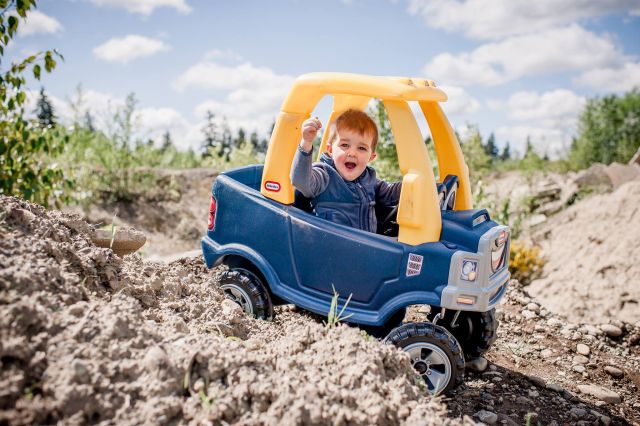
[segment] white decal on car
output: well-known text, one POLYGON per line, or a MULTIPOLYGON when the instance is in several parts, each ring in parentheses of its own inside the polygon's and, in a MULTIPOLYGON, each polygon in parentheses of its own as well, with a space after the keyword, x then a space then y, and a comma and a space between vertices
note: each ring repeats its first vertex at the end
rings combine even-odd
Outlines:
POLYGON ((407 264, 406 276, 412 276, 419 275, 421 271, 423 262, 423 256, 411 253, 410 252, 409 257, 407 264))

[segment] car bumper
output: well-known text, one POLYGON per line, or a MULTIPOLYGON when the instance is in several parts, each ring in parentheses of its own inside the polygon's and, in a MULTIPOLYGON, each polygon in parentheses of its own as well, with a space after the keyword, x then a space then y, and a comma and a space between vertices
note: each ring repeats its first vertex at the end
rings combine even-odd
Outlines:
POLYGON ((509 247, 507 247, 507 258, 505 266, 493 274, 491 270, 491 254, 489 246, 489 242, 496 238, 499 233, 509 227, 499 226, 490 230, 482 237, 477 253, 473 253, 461 251, 457 252, 452 256, 449 274, 449 280, 441 295, 441 306, 448 309, 483 312, 487 311, 495 307, 503 297, 511 275, 508 269, 508 253, 509 247), (461 275, 462 265, 465 260, 477 261, 478 265, 477 277, 474 281, 464 280, 461 275))

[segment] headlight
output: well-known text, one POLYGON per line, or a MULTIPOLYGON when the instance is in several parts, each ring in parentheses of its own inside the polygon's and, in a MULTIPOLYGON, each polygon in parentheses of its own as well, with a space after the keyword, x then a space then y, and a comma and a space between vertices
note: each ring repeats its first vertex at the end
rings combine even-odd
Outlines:
POLYGON ((507 256, 506 249, 509 236, 508 231, 502 231, 497 238, 493 241, 491 249, 491 266, 492 272, 495 272, 502 268, 506 265, 506 260, 507 256))
POLYGON ((474 260, 464 260, 462 265, 461 278, 467 281, 475 281, 477 274, 477 269, 478 263, 474 260))

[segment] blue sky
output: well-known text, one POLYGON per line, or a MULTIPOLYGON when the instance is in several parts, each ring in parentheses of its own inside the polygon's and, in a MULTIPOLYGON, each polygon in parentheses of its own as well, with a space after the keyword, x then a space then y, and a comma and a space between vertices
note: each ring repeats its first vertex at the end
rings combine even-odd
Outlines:
MULTIPOLYGON (((59 118, 68 124, 75 116, 69 102, 90 110, 99 126, 106 126, 110 114, 122 104, 127 94, 134 92, 138 101, 137 127, 142 138, 158 138, 168 130, 179 147, 199 147, 207 109, 215 113, 218 119, 225 117, 231 127, 266 134, 295 77, 308 72, 327 71, 428 78, 433 80, 450 95, 443 107, 454 127, 464 133, 466 124, 476 124, 485 138, 493 131, 500 147, 509 141, 513 149, 521 149, 528 135, 539 151, 554 156, 565 151, 575 131, 576 119, 587 98, 624 92, 640 86, 640 1, 636 0, 395 0, 320 0, 226 1, 182 0, 41 0, 8 51, 9 60, 54 47, 66 57, 54 72, 29 86, 36 93, 42 84, 53 101, 59 118), (82 84, 82 102, 77 101, 77 86, 82 84)), ((321 119, 328 109, 328 99, 317 108, 321 119)))

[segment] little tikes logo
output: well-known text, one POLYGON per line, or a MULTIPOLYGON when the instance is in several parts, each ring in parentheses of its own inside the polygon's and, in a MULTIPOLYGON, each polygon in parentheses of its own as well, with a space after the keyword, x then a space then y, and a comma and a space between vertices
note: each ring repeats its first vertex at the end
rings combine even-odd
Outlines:
POLYGON ((277 182, 272 181, 269 181, 265 182, 265 188, 267 191, 274 192, 279 192, 281 188, 281 185, 277 182))

